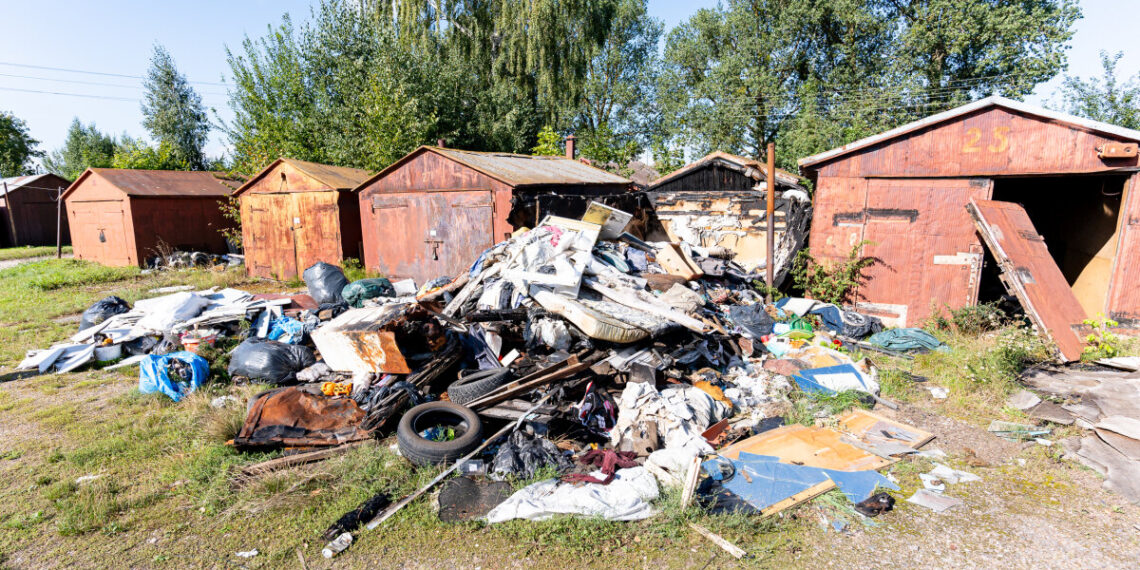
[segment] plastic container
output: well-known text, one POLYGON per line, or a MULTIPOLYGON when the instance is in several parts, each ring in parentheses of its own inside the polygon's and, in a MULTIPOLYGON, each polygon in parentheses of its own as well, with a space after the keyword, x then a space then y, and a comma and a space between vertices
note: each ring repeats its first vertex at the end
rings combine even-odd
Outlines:
POLYGON ((114 361, 122 357, 123 348, 121 344, 110 344, 112 345, 100 346, 95 347, 94 352, 95 359, 99 363, 105 363, 114 361))

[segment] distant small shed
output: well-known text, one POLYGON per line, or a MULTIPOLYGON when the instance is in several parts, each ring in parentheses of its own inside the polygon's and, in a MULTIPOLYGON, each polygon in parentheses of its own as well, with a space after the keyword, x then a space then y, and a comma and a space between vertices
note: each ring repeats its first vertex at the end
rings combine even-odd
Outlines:
POLYGON ((326 165, 280 157, 238 189, 234 196, 240 197, 245 262, 249 275, 267 278, 290 279, 300 275, 306 268, 319 261, 336 264, 347 258, 361 259, 361 223, 359 205, 354 189, 370 177, 370 173, 364 170, 326 165))
POLYGON ((618 208, 636 209, 637 195, 629 193, 630 180, 568 158, 479 152, 422 146, 368 180, 358 188, 366 267, 392 278, 414 278, 419 283, 441 276, 453 277, 469 269, 480 253, 521 227, 531 227, 547 214, 581 217, 590 201, 596 200, 618 208))
POLYGON ((226 253, 229 249, 221 230, 236 227, 236 223, 223 217, 220 206, 233 190, 221 173, 197 171, 168 171, 89 168, 63 193, 75 257, 111 266, 146 265, 148 261, 169 250, 226 253))
POLYGON ((57 218, 62 226, 60 235, 63 246, 71 243, 66 214, 59 216, 57 209, 57 200, 62 190, 68 188, 72 182, 54 174, 46 173, 34 175, 6 178, 0 181, 0 243, 3 247, 57 245, 57 218))
MULTIPOLYGON (((766 266, 766 201, 767 165, 755 160, 719 151, 710 154, 654 181, 646 190, 656 215, 669 239, 706 247, 721 246, 735 253, 735 260, 750 271, 766 266)), ((776 250, 775 277, 777 286, 784 279, 794 256, 804 243, 811 214, 810 200, 807 192, 796 175, 776 168, 775 227, 777 245, 776 250)))
POLYGON ((1014 293, 1040 328, 1047 329, 1068 360, 1079 357, 1081 344, 1071 328, 1087 316, 1103 313, 1131 328, 1140 327, 1140 200, 1138 193, 1140 132, 1060 113, 995 96, 980 100, 799 161, 802 171, 815 181, 815 205, 810 244, 813 254, 824 260, 839 260, 861 244, 861 254, 878 260, 857 292, 857 306, 894 324, 918 324, 937 313, 1014 293))

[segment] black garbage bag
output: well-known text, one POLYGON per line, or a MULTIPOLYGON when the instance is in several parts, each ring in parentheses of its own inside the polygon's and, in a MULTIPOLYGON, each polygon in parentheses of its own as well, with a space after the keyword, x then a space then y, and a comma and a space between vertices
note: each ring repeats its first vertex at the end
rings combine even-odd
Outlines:
POLYGON ((766 311, 764 303, 758 303, 751 305, 738 305, 730 308, 728 316, 733 323, 743 329, 753 338, 757 339, 772 333, 775 321, 766 311))
POLYGON ((355 281, 344 287, 341 294, 344 301, 354 308, 361 308, 364 300, 380 297, 395 297, 395 291, 390 281, 385 278, 369 278, 355 281))
POLYGON ((83 312, 80 322, 79 329, 80 331, 99 324, 111 317, 118 314, 129 312, 131 308, 126 301, 116 296, 108 296, 92 305, 83 312))
POLYGON ((561 473, 573 469, 573 464, 554 443, 545 438, 532 436, 522 431, 515 431, 499 449, 492 462, 492 471, 496 478, 511 476, 521 479, 531 479, 539 469, 549 466, 553 467, 561 473))
POLYGON ((318 262, 303 271, 303 279, 309 289, 310 296, 319 304, 334 303, 343 303, 342 291, 349 283, 341 268, 324 262, 318 262))
POLYGON ((255 338, 250 338, 239 345, 232 354, 228 370, 229 376, 239 376, 276 385, 280 385, 295 382, 296 373, 314 364, 315 358, 312 350, 308 347, 255 338))

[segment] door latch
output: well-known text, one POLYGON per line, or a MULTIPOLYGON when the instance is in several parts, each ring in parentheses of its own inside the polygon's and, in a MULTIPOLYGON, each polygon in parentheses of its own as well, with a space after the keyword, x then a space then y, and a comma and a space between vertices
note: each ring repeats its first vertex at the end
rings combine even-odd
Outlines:
POLYGON ((439 261, 439 247, 442 245, 443 241, 439 240, 428 239, 424 241, 431 246, 432 252, 432 261, 439 261))

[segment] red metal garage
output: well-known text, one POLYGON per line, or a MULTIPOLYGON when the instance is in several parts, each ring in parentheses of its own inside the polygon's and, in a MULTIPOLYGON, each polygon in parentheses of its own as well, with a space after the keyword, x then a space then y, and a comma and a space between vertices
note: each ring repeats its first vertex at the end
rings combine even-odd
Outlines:
POLYGON ((441 276, 454 276, 466 270, 481 252, 510 235, 518 227, 529 226, 546 213, 580 217, 591 199, 627 193, 631 181, 569 158, 476 152, 425 146, 410 153, 360 186, 359 195, 366 267, 392 278, 415 278, 419 283, 441 276))
POLYGON ((112 266, 142 265, 165 249, 226 253, 228 248, 221 230, 236 227, 236 223, 223 217, 220 206, 233 190, 221 177, 222 173, 204 172, 135 170, 92 168, 85 171, 63 194, 68 217, 75 257, 112 266))
POLYGON ((999 278, 1026 304, 1026 296, 1048 299, 1035 316, 1047 327, 1102 312, 1129 326, 1140 326, 1140 290, 1134 286, 1140 276, 1140 197, 1135 196, 1138 167, 1136 152, 1140 132, 1059 113, 998 97, 990 97, 800 161, 801 170, 815 183, 814 212, 809 247, 818 258, 838 260, 863 241, 862 254, 881 260, 869 270, 869 280, 857 290, 858 307, 897 324, 919 324, 934 312, 991 299, 1002 287, 999 278), (1045 251, 1026 242, 1043 242, 1069 288, 1046 289, 1047 276, 1041 262, 1011 253, 1045 251), (978 227, 1007 243, 983 246, 978 227), (1001 223, 986 223, 984 212, 1004 212, 1001 223), (993 201, 1010 202, 1014 211, 993 201))
POLYGON ((62 190, 68 188, 72 182, 54 174, 47 173, 35 175, 22 176, 3 179, 0 184, 0 243, 7 247, 16 246, 38 246, 57 245, 57 220, 61 227, 60 235, 63 246, 71 243, 66 214, 61 216, 57 209, 57 200, 62 190))

